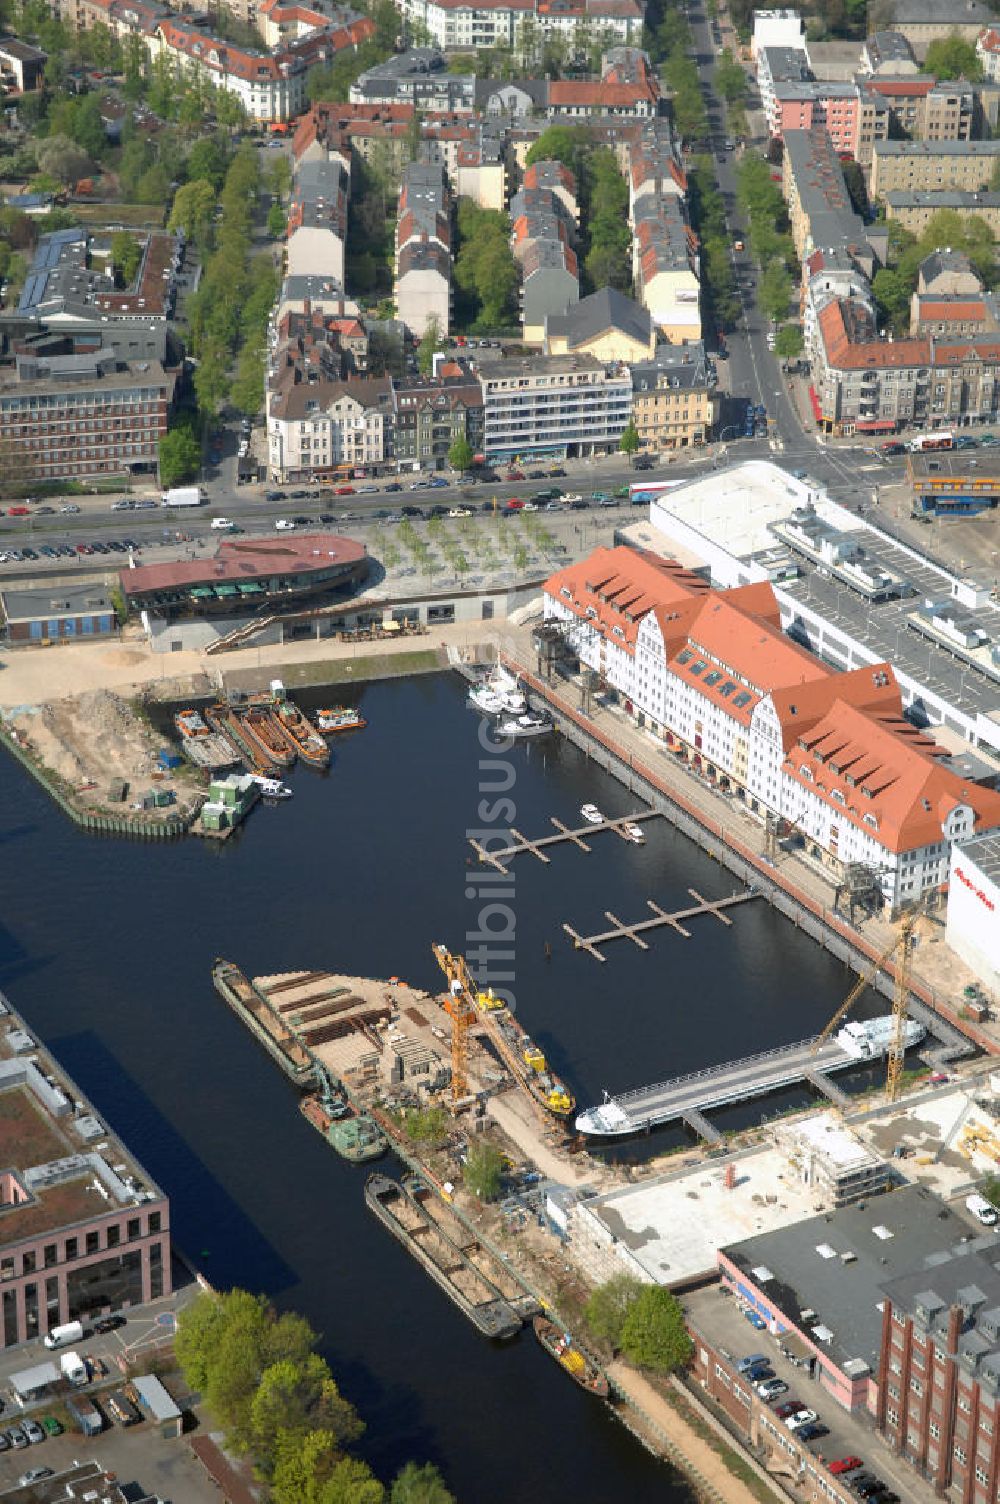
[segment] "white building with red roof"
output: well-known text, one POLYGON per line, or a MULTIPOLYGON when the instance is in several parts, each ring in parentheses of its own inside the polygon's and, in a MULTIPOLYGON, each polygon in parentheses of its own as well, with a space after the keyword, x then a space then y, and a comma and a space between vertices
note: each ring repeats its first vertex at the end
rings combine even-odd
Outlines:
POLYGON ((467 0, 400 0, 400 9, 405 20, 423 26, 433 43, 444 50, 472 50, 495 47, 529 50, 538 46, 557 34, 571 43, 578 40, 584 50, 596 41, 604 45, 640 44, 644 12, 636 0, 479 0, 474 5, 467 0))
POLYGON ((546 620, 563 622, 571 649, 613 689, 634 719, 713 782, 738 794, 753 813, 785 822, 802 836, 807 849, 837 872, 852 862, 875 868, 886 902, 894 909, 947 885, 951 843, 1000 828, 1000 793, 963 778, 942 763, 943 750, 904 717, 899 687, 889 663, 868 664, 843 673, 833 670, 782 632, 778 600, 767 581, 718 591, 675 561, 623 548, 597 549, 589 558, 557 572, 544 585, 546 620))

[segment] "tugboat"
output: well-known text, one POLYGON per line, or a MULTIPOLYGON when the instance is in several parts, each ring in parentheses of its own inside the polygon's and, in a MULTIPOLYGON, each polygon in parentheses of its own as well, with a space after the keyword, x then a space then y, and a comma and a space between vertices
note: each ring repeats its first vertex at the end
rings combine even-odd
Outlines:
POLYGON ((554 1322, 542 1315, 536 1315, 533 1320, 533 1328, 536 1338, 548 1354, 554 1358, 576 1383, 588 1392, 605 1400, 609 1397, 609 1382, 599 1366, 574 1344, 570 1335, 559 1328, 554 1322))
POLYGON ((329 735, 359 729, 364 729, 367 723, 364 717, 354 708, 342 707, 321 708, 316 713, 316 721, 319 731, 325 735, 329 735))

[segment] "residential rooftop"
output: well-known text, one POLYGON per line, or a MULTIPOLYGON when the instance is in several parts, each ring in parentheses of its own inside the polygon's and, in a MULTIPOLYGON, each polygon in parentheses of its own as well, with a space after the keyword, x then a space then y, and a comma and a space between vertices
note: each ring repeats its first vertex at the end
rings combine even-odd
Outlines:
POLYGON ((135 1206, 165 1197, 139 1162, 106 1125, 61 1066, 56 1063, 0 993, 0 1209, 0 1247, 7 1248, 135 1206))

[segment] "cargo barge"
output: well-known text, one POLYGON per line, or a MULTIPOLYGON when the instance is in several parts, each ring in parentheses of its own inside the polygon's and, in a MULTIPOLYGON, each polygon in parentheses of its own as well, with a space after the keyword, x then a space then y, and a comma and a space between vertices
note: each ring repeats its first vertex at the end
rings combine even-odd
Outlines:
POLYGON ((294 1084, 305 1085, 312 1077, 313 1063, 310 1055, 283 1019, 267 1002, 236 964, 220 958, 213 961, 212 980, 217 992, 242 1020, 294 1084))
POLYGON ((427 1217, 450 1243, 461 1251, 507 1302, 522 1321, 529 1321, 541 1311, 541 1304, 528 1288, 502 1259, 482 1243, 474 1228, 462 1219, 456 1210, 428 1180, 417 1174, 409 1173, 403 1177, 403 1187, 427 1217))
POLYGON ((574 1343, 570 1335, 546 1317, 540 1314, 534 1317, 533 1328, 535 1336, 544 1349, 580 1387, 602 1399, 610 1399, 609 1381, 600 1366, 574 1343))
POLYGON ((331 758, 330 750, 325 740, 313 727, 306 716, 291 701, 283 700, 275 705, 274 716, 275 722, 291 750, 309 765, 319 768, 328 768, 331 758))
POLYGON ((522 1319, 489 1279, 449 1240, 402 1184, 376 1171, 368 1177, 365 1189, 366 1204, 393 1236, 419 1263, 481 1334, 493 1339, 509 1339, 521 1331, 522 1319))
POLYGON ((274 710, 265 706, 252 705, 236 712, 242 732, 253 751, 271 768, 286 770, 294 765, 297 753, 286 737, 274 710))
POLYGON ((232 767, 242 759, 228 739, 212 730, 200 713, 194 709, 185 709, 174 714, 174 724, 179 736, 182 753, 194 765, 211 773, 232 767))

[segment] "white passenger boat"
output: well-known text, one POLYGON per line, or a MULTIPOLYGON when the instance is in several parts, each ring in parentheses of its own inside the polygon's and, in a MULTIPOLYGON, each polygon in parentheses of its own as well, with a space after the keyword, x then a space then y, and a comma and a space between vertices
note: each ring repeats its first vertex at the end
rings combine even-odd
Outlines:
POLYGON ((259 786, 263 799, 276 800, 284 800, 292 797, 293 791, 280 780, 263 774, 256 773, 251 775, 252 779, 259 786))
MULTIPOLYGON (((887 1054, 895 1038, 895 1018, 890 1014, 865 1021, 852 1021, 843 1026, 835 1036, 836 1043, 849 1055, 858 1060, 877 1059, 887 1054)), ((926 1034, 925 1026, 907 1017, 904 1026, 904 1046, 908 1049, 922 1040, 926 1034)))
POLYGON ((599 824, 604 823, 606 817, 596 805, 592 804, 586 804, 581 807, 580 813, 583 819, 589 823, 594 824, 599 824))
POLYGON ((522 716, 530 709, 518 680, 498 662, 489 676, 475 684, 469 691, 469 703, 480 712, 489 715, 522 716))
POLYGON ((554 730, 554 723, 551 717, 544 713, 528 711, 521 715, 501 717, 496 728, 498 735, 515 739, 531 738, 548 734, 554 730))
POLYGON ((633 823, 629 823, 622 827, 622 833, 626 840, 634 844, 641 845, 645 843, 646 837, 641 827, 633 823))

